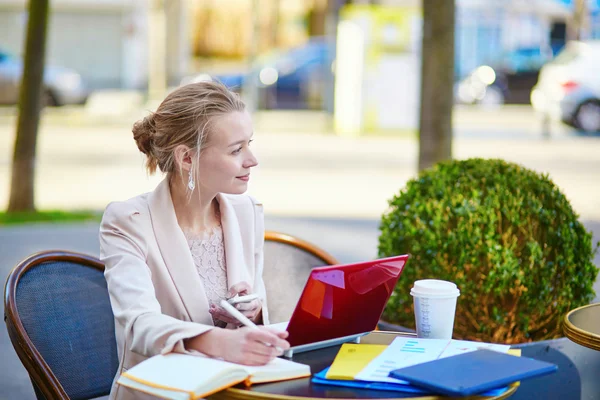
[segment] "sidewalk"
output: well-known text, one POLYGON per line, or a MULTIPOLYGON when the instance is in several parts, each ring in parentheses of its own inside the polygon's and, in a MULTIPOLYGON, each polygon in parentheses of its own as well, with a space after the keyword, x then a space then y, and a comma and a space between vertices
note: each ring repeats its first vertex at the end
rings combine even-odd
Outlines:
MULTIPOLYGON (((379 217, 386 207, 389 199, 417 174, 418 141, 412 136, 381 136, 339 137, 331 132, 330 120, 324 113, 305 111, 281 112, 258 112, 254 117, 256 133, 253 145, 260 162, 251 180, 251 191, 267 205, 273 214, 346 217, 379 217)), ((128 198, 153 188, 161 177, 147 177, 143 168, 143 159, 130 136, 134 115, 100 119, 92 118, 81 108, 49 110, 43 119, 39 135, 37 179, 37 205, 41 208, 86 209, 103 209, 109 201, 128 198)), ((542 140, 537 121, 529 108, 507 107, 500 110, 486 112, 465 108, 456 109, 455 122, 454 157, 459 158, 477 157, 500 158, 517 162, 541 172, 548 172, 569 197, 577 211, 585 218, 600 218, 600 188, 595 184, 600 178, 600 140, 596 138, 577 137, 564 130, 559 132, 549 141, 542 140)), ((14 135, 14 118, 6 108, 0 112, 0 187, 8 187, 10 162, 14 135)), ((0 207, 4 207, 8 199, 8 193, 0 190, 0 207)))

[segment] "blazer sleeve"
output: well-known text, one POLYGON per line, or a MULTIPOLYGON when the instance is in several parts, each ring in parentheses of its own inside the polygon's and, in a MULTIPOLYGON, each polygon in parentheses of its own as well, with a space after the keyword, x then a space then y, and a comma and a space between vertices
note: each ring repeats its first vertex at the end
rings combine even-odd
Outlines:
POLYGON ((262 204, 258 203, 253 198, 255 217, 255 253, 254 257, 255 265, 255 279, 254 286, 256 293, 258 293, 262 301, 262 317, 264 326, 269 324, 268 302, 267 299, 266 290, 263 278, 264 262, 264 238, 265 234, 264 221, 264 213, 262 204))
POLYGON ((125 203, 111 203, 105 211, 100 228, 100 257, 105 265, 105 273, 111 304, 117 325, 123 329, 124 344, 123 348, 147 357, 171 352, 198 353, 194 351, 186 351, 182 341, 206 332, 215 327, 177 319, 162 313, 160 305, 156 297, 150 269, 147 264, 147 247, 143 232, 151 232, 149 216, 139 211, 132 205, 125 203))

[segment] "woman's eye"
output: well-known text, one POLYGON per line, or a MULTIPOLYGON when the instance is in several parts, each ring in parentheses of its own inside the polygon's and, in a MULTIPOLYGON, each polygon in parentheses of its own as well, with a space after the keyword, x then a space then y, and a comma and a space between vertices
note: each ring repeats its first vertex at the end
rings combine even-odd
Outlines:
MULTIPOLYGON (((241 145, 241 146, 232 152, 231 154, 235 155, 236 154, 240 153, 242 150, 244 146, 245 145, 241 145)), ((251 143, 254 140, 252 139, 248 141, 247 146, 249 147, 251 143)))

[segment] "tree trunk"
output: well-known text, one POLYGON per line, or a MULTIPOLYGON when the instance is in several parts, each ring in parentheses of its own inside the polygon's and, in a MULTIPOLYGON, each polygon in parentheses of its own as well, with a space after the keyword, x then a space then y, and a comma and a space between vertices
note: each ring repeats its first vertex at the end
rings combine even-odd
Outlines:
POLYGON ((44 66, 47 26, 49 10, 49 0, 29 0, 29 10, 24 65, 24 69, 21 80, 19 99, 19 113, 17 125, 17 131, 12 164, 11 188, 8 212, 25 211, 34 211, 34 184, 37 135, 42 104, 44 66))
POLYGON ((316 36, 324 36, 326 32, 326 27, 327 5, 326 1, 319 0, 315 1, 309 13, 309 22, 308 24, 309 36, 313 37, 316 36))
POLYGON ((279 36, 280 14, 280 0, 271 0, 271 7, 270 26, 270 30, 271 38, 270 45, 275 48, 277 48, 279 44, 279 36))
POLYGON ((588 10, 586 0, 575 0, 573 6, 573 14, 570 20, 568 27, 568 40, 581 40, 585 38, 584 32, 587 30, 586 22, 588 10))
POLYGON ((425 169, 440 161, 451 159, 452 155, 452 121, 454 70, 454 47, 455 7, 454 0, 423 0, 423 29, 421 78, 419 156, 419 170, 425 169))

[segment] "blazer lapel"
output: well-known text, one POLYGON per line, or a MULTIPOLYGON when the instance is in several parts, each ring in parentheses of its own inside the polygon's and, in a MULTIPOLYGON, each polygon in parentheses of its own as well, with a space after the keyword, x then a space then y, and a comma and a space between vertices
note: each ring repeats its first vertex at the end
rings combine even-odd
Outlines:
POLYGON ((171 197, 168 179, 164 179, 153 192, 149 194, 148 200, 153 229, 162 256, 166 266, 180 295, 182 301, 191 321, 209 325, 213 325, 212 318, 208 311, 209 305, 202 281, 198 274, 185 237, 178 224, 171 197))
POLYGON ((221 222, 223 234, 225 251, 225 256, 227 268, 227 272, 228 290, 234 285, 241 282, 247 282, 251 287, 253 284, 253 277, 250 276, 244 257, 244 252, 243 243, 241 235, 241 231, 238 218, 232 205, 224 195, 218 193, 217 200, 219 203, 219 209, 221 216, 221 222))

